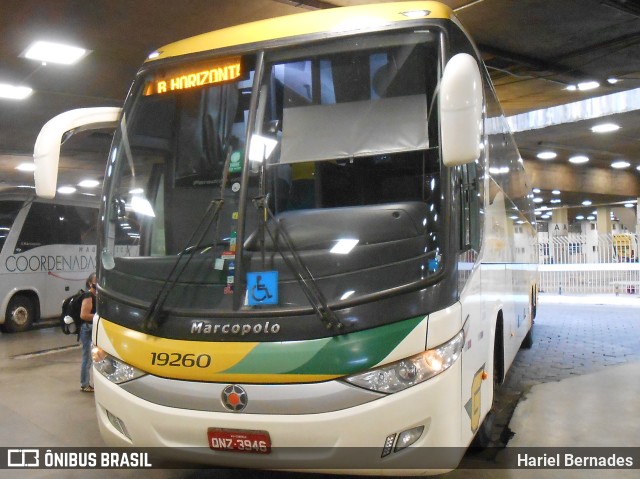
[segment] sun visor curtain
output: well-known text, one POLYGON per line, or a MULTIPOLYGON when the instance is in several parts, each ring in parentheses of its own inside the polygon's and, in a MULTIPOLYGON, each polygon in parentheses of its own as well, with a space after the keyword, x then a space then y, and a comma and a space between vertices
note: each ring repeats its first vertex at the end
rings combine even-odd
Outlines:
POLYGON ((343 159, 378 154, 424 149, 428 147, 427 124, 427 108, 426 95, 414 95, 326 105, 307 106, 284 109, 281 152, 280 163, 294 163, 314 161, 343 159))

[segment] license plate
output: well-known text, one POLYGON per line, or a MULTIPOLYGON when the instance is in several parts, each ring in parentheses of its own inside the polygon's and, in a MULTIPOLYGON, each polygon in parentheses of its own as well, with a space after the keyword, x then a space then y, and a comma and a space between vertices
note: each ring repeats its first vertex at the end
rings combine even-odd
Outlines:
POLYGON ((271 445, 269 433, 267 431, 249 430, 223 429, 221 428, 208 428, 208 437, 209 447, 213 450, 219 451, 240 452, 262 454, 269 454, 271 451, 271 445))

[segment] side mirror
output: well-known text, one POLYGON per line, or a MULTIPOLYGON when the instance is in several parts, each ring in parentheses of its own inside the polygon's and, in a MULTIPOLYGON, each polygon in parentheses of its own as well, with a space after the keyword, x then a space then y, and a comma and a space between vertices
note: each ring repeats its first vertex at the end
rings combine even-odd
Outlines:
POLYGON ((442 157, 445 166, 455 166, 470 163, 478 159, 480 155, 482 126, 483 92, 482 78, 476 60, 469 54, 461 53, 451 57, 444 70, 440 85, 439 117, 441 125, 442 157))
POLYGON ((48 198, 54 198, 56 191, 61 144, 70 136, 81 131, 106 128, 115 128, 122 109, 113 107, 104 107, 102 108, 88 108, 68 111, 58 115, 47 122, 41 130, 36 140, 34 148, 34 161, 36 168, 34 174, 34 178, 37 196, 48 198))

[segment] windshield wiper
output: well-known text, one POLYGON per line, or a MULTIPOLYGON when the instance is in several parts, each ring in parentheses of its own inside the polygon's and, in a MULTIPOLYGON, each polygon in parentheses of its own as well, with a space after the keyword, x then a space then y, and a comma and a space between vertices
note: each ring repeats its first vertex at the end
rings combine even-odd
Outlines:
POLYGON ((211 201, 207 209, 197 225, 183 250, 179 253, 175 262, 163 285, 150 305, 143 322, 143 329, 146 333, 156 331, 159 325, 159 320, 162 316, 164 306, 169 294, 173 289, 184 271, 194 256, 194 253, 202 247, 202 242, 214 221, 216 221, 222 208, 224 201, 223 197, 211 201), (198 239, 195 245, 191 245, 192 242, 199 230, 202 230, 198 239), (186 261, 182 262, 181 269, 177 271, 183 256, 188 254, 186 261), (203 226, 207 218, 210 219, 203 229, 203 226))
MULTIPOLYGON (((268 195, 264 195, 252 199, 254 206, 258 209, 261 220, 261 230, 266 231, 281 257, 282 257, 288 267, 294 274, 297 280, 309 302, 320 319, 329 330, 333 328, 340 330, 345 326, 336 314, 328 305, 325 297, 318 287, 315 279, 300 257, 284 225, 276 219, 268 205, 268 195), (270 228, 266 218, 267 214, 272 221, 276 229, 277 236, 283 238, 285 246, 291 255, 291 258, 287 257, 280 248, 279 240, 275 237, 270 228)), ((262 241, 262 250, 264 256, 264 241, 262 241)))

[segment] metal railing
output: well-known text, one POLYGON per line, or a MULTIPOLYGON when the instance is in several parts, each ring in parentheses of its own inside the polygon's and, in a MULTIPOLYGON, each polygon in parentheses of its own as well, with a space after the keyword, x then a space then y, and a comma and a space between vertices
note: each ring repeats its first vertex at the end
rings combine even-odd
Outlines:
POLYGON ((562 237, 543 232, 538 232, 539 262, 539 283, 541 291, 558 294, 614 293, 619 294, 640 294, 640 264, 638 258, 639 235, 635 233, 597 234, 594 230, 593 234, 568 233, 562 237))

